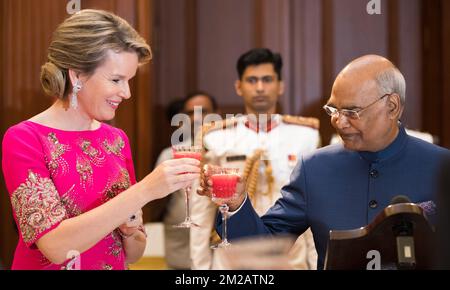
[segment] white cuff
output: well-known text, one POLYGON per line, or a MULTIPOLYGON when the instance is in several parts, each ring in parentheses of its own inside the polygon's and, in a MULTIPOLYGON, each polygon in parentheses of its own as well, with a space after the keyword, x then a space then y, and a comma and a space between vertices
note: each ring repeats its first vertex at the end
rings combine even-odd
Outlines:
POLYGON ((248 197, 247 193, 245 194, 245 198, 244 200, 240 206, 239 208, 232 212, 230 211, 228 212, 228 216, 231 217, 235 214, 238 213, 245 203, 248 197))

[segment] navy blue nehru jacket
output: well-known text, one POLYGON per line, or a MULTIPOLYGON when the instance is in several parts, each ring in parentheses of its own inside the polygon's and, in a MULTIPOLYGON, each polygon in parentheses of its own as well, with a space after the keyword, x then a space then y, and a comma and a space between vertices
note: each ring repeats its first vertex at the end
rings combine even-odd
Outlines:
MULTIPOLYGON (((286 233, 299 235, 311 226, 318 255, 318 269, 323 269, 327 243, 330 230, 346 230, 358 228, 369 224, 379 212, 388 206, 393 197, 400 195, 408 196, 412 202, 426 205, 435 204, 436 195, 438 191, 440 171, 444 161, 450 160, 450 151, 408 135, 401 125, 399 134, 388 147, 378 152, 362 152, 346 150, 341 144, 327 146, 307 155, 298 163, 291 176, 290 183, 282 188, 282 196, 268 212, 260 218, 253 209, 248 198, 242 208, 229 219, 228 228, 228 236, 230 240, 257 235, 286 233)), ((217 232, 221 234, 221 219, 217 218, 217 232)), ((432 208, 428 213, 431 221, 434 213, 432 208)))

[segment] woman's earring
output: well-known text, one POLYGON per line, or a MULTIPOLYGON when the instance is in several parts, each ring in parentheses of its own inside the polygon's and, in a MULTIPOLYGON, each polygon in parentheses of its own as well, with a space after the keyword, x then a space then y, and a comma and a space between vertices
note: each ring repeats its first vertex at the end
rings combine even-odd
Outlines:
POLYGON ((77 109, 78 107, 78 92, 81 90, 82 86, 80 80, 77 80, 74 86, 73 87, 72 95, 70 99, 70 107, 74 109, 77 109))

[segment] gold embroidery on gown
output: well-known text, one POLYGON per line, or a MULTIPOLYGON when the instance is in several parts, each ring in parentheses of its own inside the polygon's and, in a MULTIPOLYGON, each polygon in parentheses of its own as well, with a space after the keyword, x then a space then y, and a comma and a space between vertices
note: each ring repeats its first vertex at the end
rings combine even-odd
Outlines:
POLYGON ((119 234, 117 233, 118 229, 116 229, 111 233, 112 243, 109 247, 109 251, 107 254, 111 255, 117 258, 121 253, 123 249, 122 242, 122 240, 119 234))
POLYGON ((102 266, 103 270, 113 270, 113 266, 109 264, 105 264, 102 266))
POLYGON ((103 191, 103 201, 106 202, 112 199, 116 196, 123 191, 127 189, 131 186, 130 178, 129 174, 127 170, 123 168, 121 168, 119 174, 119 176, 113 180, 109 180, 103 191))
POLYGON ((52 181, 48 178, 44 178, 37 174, 29 171, 28 177, 14 192, 11 197, 12 205, 16 214, 24 242, 33 242, 38 235, 64 219, 66 215, 66 211, 61 202, 60 197, 52 181))
POLYGON ((80 184, 81 186, 85 191, 93 186, 93 170, 89 162, 87 159, 80 156, 77 157, 76 169, 80 176, 80 184))
POLYGON ((61 203, 64 207, 66 210, 66 217, 68 218, 72 218, 81 215, 83 212, 75 201, 73 197, 74 194, 76 194, 74 190, 75 186, 76 185, 72 185, 72 186, 66 193, 61 196, 61 203))
POLYGON ((55 133, 49 133, 47 137, 48 142, 47 145, 49 149, 51 157, 51 160, 46 160, 48 168, 52 176, 57 176, 60 172, 64 177, 68 172, 69 166, 66 160, 62 158, 63 154, 70 150, 70 146, 66 145, 60 143, 55 133))
POLYGON ((105 150, 108 154, 113 154, 117 156, 124 161, 125 157, 121 152, 124 147, 125 147, 125 143, 123 139, 119 136, 118 136, 112 144, 107 141, 109 140, 104 140, 103 142, 103 146, 105 150))
POLYGON ((91 163, 98 167, 100 167, 104 164, 105 160, 105 156, 102 152, 102 151, 97 149, 93 147, 91 141, 87 140, 82 140, 80 145, 79 145, 83 153, 88 156, 91 163))

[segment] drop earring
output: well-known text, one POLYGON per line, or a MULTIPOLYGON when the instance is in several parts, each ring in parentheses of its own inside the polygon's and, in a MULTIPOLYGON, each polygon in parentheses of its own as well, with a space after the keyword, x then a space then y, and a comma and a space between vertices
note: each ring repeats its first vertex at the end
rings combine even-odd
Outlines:
POLYGON ((74 86, 73 84, 73 89, 72 94, 70 100, 70 107, 74 109, 77 109, 78 107, 78 92, 81 90, 82 86, 80 80, 77 80, 75 84, 74 86))

